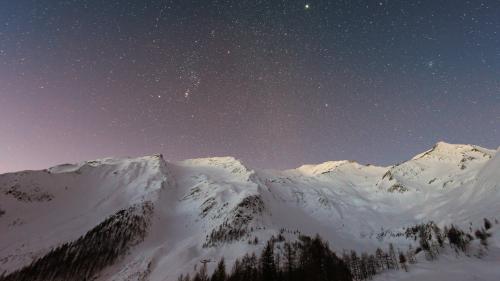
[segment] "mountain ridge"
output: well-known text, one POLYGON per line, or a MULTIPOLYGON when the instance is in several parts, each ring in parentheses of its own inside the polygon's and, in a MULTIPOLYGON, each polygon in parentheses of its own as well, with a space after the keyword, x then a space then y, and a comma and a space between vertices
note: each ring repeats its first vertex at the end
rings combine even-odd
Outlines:
MULTIPOLYGON (((71 173, 71 169, 77 169, 85 165, 94 166, 98 164, 108 164, 126 160, 141 159, 162 159, 166 162, 175 164, 182 163, 195 163, 211 165, 217 165, 217 163, 227 163, 231 162, 236 163, 248 169, 249 167, 244 161, 233 156, 217 156, 194 158, 190 158, 182 160, 173 161, 164 159, 163 153, 155 153, 150 155, 145 155, 133 157, 106 157, 72 163, 57 164, 53 166, 43 169, 32 169, 0 173, 0 175, 5 174, 39 171, 48 171, 54 173, 63 172, 67 171, 71 173)), ((334 169, 340 166, 348 164, 357 164, 361 166, 369 166, 381 168, 385 168, 398 165, 411 160, 416 160, 435 151, 439 148, 449 148, 455 148, 455 151, 462 151, 466 148, 475 149, 486 154, 491 155, 500 149, 500 146, 496 149, 485 148, 477 145, 467 144, 455 144, 442 141, 439 141, 429 149, 423 152, 419 153, 405 161, 386 166, 373 164, 362 164, 355 160, 330 160, 318 163, 310 163, 297 166, 299 167, 280 170, 271 168, 259 170, 281 171, 279 172, 303 170, 306 174, 311 172, 306 170, 312 170, 316 169, 321 171, 318 173, 326 172, 326 169, 334 169)))
POLYGON ((484 217, 493 219, 500 210, 497 203, 500 198, 499 181, 500 158, 495 151, 473 146, 438 143, 434 148, 401 164, 385 167, 363 165, 350 161, 331 161, 282 171, 251 169, 235 157, 211 157, 171 162, 158 155, 119 159, 106 158, 73 164, 64 164, 40 171, 25 171, 0 175, 0 234, 0 267, 8 273, 27 265, 62 243, 74 241, 111 216, 134 205, 148 203, 154 208, 145 240, 132 248, 128 254, 98 274, 98 280, 133 280, 140 271, 150 280, 174 280, 179 274, 189 272, 202 259, 215 260, 224 256, 229 264, 244 253, 260 251, 264 245, 252 241, 264 241, 284 230, 291 239, 300 233, 312 236, 318 233, 328 241, 336 251, 349 250, 371 251, 390 242, 401 248, 412 242, 400 237, 377 238, 381 232, 392 231, 397 232, 409 226, 434 220, 439 225, 454 223, 461 226, 479 225, 484 217))

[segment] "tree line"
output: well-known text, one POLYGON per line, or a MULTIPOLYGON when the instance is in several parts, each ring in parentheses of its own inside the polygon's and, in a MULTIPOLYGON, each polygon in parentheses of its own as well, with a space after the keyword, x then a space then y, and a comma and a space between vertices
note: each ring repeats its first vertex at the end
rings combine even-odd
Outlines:
POLYGON ((78 239, 72 242, 65 243, 53 249, 42 257, 33 261, 30 265, 6 275, 4 274, 0 275, 0 281, 57 281, 78 280, 85 281, 90 280, 98 272, 108 266, 113 264, 119 257, 127 253, 130 247, 142 241, 146 235, 149 223, 149 217, 153 210, 153 205, 149 202, 132 206, 126 209, 121 210, 112 215, 78 239))
MULTIPOLYGON (((283 228, 277 237, 272 236, 259 256, 252 254, 246 254, 241 258, 236 260, 231 270, 227 271, 224 259, 220 260, 212 275, 207 274, 206 262, 196 270, 193 276, 187 275, 181 275, 177 281, 246 281, 250 280, 261 281, 302 281, 353 280, 358 281, 371 279, 375 275, 387 270, 409 270, 409 265, 417 262, 417 255, 422 251, 427 260, 433 260, 437 258, 442 249, 448 245, 458 253, 462 252, 469 255, 469 243, 475 239, 479 239, 482 246, 487 249, 492 223, 485 217, 482 227, 473 231, 471 227, 468 233, 455 225, 445 226, 441 229, 433 222, 415 225, 407 228, 402 235, 417 242, 416 248, 410 244, 406 250, 396 249, 393 244, 389 244, 387 251, 379 248, 373 254, 364 253, 359 254, 355 251, 344 251, 340 258, 330 249, 328 244, 318 234, 313 238, 299 234, 297 241, 287 242, 283 235, 283 228)), ((248 244, 257 244, 259 239, 255 238, 248 244)), ((480 257, 483 249, 480 249, 478 257, 480 257)))
POLYGON ((256 254, 246 254, 241 259, 237 259, 229 273, 226 269, 225 262, 222 258, 211 276, 208 275, 206 265, 200 267, 193 277, 186 275, 182 275, 177 279, 180 281, 246 281, 250 280, 259 281, 297 281, 301 280, 320 281, 334 280, 343 281, 349 281, 353 280, 349 269, 342 259, 338 257, 329 247, 328 243, 322 240, 319 235, 313 238, 307 236, 301 235, 296 242, 286 242, 282 237, 278 238, 273 237, 266 244, 266 245, 258 258, 256 254))
POLYGON ((210 234, 206 236, 206 240, 203 245, 204 248, 211 247, 215 247, 219 245, 241 239, 245 237, 248 237, 253 230, 253 228, 248 228, 249 223, 254 219, 255 215, 263 212, 264 208, 264 204, 261 197, 257 195, 245 197, 231 212, 231 216, 224 221, 219 227, 213 230, 210 234))

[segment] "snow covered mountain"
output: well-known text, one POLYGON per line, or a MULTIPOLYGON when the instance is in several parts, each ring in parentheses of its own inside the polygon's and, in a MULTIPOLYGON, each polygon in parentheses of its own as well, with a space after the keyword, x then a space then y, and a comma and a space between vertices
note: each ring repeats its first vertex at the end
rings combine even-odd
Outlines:
MULTIPOLYGON (((403 163, 388 167, 364 165, 351 161, 335 161, 283 171, 249 169, 240 161, 231 157, 208 158, 169 162, 159 155, 130 159, 106 159, 57 166, 41 171, 27 171, 0 175, 0 274, 7 275, 45 257, 46 263, 50 265, 49 255, 66 244, 75 248, 94 237, 119 237, 116 257, 110 255, 107 266, 96 269, 97 280, 175 280, 179 274, 190 272, 200 260, 217 260, 223 256, 229 264, 244 253, 259 252, 268 238, 281 232, 291 238, 299 233, 310 235, 318 233, 337 251, 348 250, 371 251, 390 242, 403 248, 414 242, 403 237, 392 237, 383 235, 423 222, 434 221, 439 225, 452 224, 474 228, 482 224, 484 217, 494 220, 500 216, 500 153, 472 145, 457 145, 440 142, 431 149, 403 163), (135 230, 133 235, 124 235, 123 228, 135 230)), ((452 280, 472 280, 471 274, 483 280, 500 280, 500 241, 499 226, 495 224, 489 255, 480 261, 447 257, 439 262, 455 265, 465 273, 452 280), (466 268, 493 267, 497 268, 470 273, 466 268)), ((441 280, 446 271, 432 271, 432 265, 423 263, 416 272, 384 275, 381 280, 428 277, 435 273, 441 280)))

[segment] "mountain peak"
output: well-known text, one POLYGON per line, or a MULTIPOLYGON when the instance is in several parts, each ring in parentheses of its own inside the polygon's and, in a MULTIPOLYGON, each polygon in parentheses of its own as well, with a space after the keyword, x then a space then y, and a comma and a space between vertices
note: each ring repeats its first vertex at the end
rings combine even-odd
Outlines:
POLYGON ((297 168, 296 170, 304 174, 311 175, 316 175, 325 173, 330 172, 338 168, 338 167, 343 166, 349 164, 357 164, 357 162, 350 160, 341 160, 337 161, 328 161, 323 163, 317 164, 309 164, 303 165, 297 168))
POLYGON ((203 158, 189 159, 178 162, 183 166, 199 169, 208 170, 218 170, 223 173, 228 172, 234 175, 239 175, 240 179, 247 180, 254 174, 254 171, 246 166, 242 161, 231 156, 227 156, 223 157, 213 157, 203 158))
POLYGON ((89 167, 96 167, 104 165, 125 165, 134 162, 154 162, 163 161, 163 154, 153 154, 153 155, 137 157, 123 157, 125 158, 117 157, 109 157, 92 160, 85 161, 77 163, 69 164, 63 164, 51 167, 46 170, 52 173, 59 173, 74 172, 86 166, 89 167))
POLYGON ((432 158, 436 157, 440 158, 447 157, 445 158, 456 157, 461 157, 465 154, 473 153, 474 152, 482 154, 490 158, 494 151, 477 146, 468 144, 453 144, 442 141, 439 141, 430 149, 413 157, 412 160, 416 160, 418 159, 430 157, 432 158))
POLYGON ((199 166, 212 166, 216 167, 232 165, 231 166, 237 165, 240 166, 245 166, 242 162, 242 161, 231 156, 223 156, 221 157, 211 157, 201 158, 187 159, 180 162, 182 162, 186 164, 189 164, 199 166))

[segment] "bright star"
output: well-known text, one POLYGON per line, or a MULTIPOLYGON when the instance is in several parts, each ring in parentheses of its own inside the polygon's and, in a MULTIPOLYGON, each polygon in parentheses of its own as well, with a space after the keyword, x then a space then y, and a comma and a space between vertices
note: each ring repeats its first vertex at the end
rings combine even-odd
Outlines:
POLYGON ((305 6, 305 9, 309 9, 310 7, 310 5, 309 4, 305 4, 304 8, 305 6))

